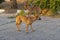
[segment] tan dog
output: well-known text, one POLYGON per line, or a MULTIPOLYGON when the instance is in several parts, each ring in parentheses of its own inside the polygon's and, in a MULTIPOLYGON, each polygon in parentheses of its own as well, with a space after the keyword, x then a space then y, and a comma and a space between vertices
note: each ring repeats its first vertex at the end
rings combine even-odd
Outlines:
POLYGON ((33 16, 29 15, 31 16, 24 16, 20 15, 16 17, 16 25, 18 29, 19 32, 20 30, 20 26, 19 26, 21 23, 22 22, 26 23, 26 32, 28 32, 28 26, 30 25, 31 30, 34 31, 32 27, 32 23, 38 19, 40 17, 38 16, 40 15, 36 14, 33 16))

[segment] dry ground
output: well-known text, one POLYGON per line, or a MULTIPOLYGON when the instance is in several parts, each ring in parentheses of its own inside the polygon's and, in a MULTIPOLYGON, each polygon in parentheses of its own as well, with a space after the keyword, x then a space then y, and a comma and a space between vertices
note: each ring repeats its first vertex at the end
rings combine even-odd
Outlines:
POLYGON ((8 19, 7 17, 8 15, 3 14, 5 15, 1 14, 0 17, 0 26, 1 24, 0 29, 0 40, 60 40, 60 18, 54 18, 42 16, 42 18, 41 16, 42 20, 37 20, 37 21, 33 23, 33 27, 35 30, 35 32, 31 32, 29 28, 29 32, 28 35, 25 31, 25 29, 26 25, 23 23, 22 22, 21 28, 21 32, 17 32, 17 28, 16 27, 15 22, 10 23, 6 24, 6 23, 11 21, 15 21, 15 17, 14 19, 8 19), (6 25, 1 25, 4 24, 6 25))

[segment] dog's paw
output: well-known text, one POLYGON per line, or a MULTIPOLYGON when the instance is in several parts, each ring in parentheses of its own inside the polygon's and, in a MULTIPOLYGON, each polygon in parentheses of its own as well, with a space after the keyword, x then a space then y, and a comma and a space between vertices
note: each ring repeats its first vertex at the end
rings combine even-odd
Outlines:
POLYGON ((20 32, 20 30, 16 30, 19 32, 20 32))
POLYGON ((32 32, 35 32, 35 30, 32 30, 32 32))
POLYGON ((27 35, 29 32, 26 32, 27 35))

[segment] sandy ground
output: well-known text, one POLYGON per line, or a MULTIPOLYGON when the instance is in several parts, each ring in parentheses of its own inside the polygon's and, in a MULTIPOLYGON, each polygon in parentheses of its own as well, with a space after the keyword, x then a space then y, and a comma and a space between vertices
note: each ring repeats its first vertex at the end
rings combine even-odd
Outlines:
POLYGON ((21 32, 18 32, 16 27, 15 22, 10 23, 8 22, 15 21, 15 17, 14 19, 8 19, 7 16, 9 15, 1 14, 0 17, 0 40, 60 40, 60 18, 53 18, 42 16, 42 18, 41 16, 42 20, 38 20, 33 23, 32 25, 35 30, 35 32, 31 32, 30 28, 29 27, 29 31, 28 35, 25 31, 26 27, 25 29, 26 26, 23 22, 21 25, 21 32), (7 24, 6 25, 6 23, 7 23, 7 24), (3 24, 5 25, 2 25, 3 24))

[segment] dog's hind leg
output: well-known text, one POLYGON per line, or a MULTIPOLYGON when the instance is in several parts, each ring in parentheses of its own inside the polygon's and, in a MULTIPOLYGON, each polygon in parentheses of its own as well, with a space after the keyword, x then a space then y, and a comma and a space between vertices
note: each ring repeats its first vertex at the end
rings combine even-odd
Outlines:
POLYGON ((20 33, 20 25, 18 24, 16 24, 18 32, 19 31, 20 33))
POLYGON ((16 25, 19 32, 20 32, 20 27, 21 21, 17 16, 16 21, 16 25))

